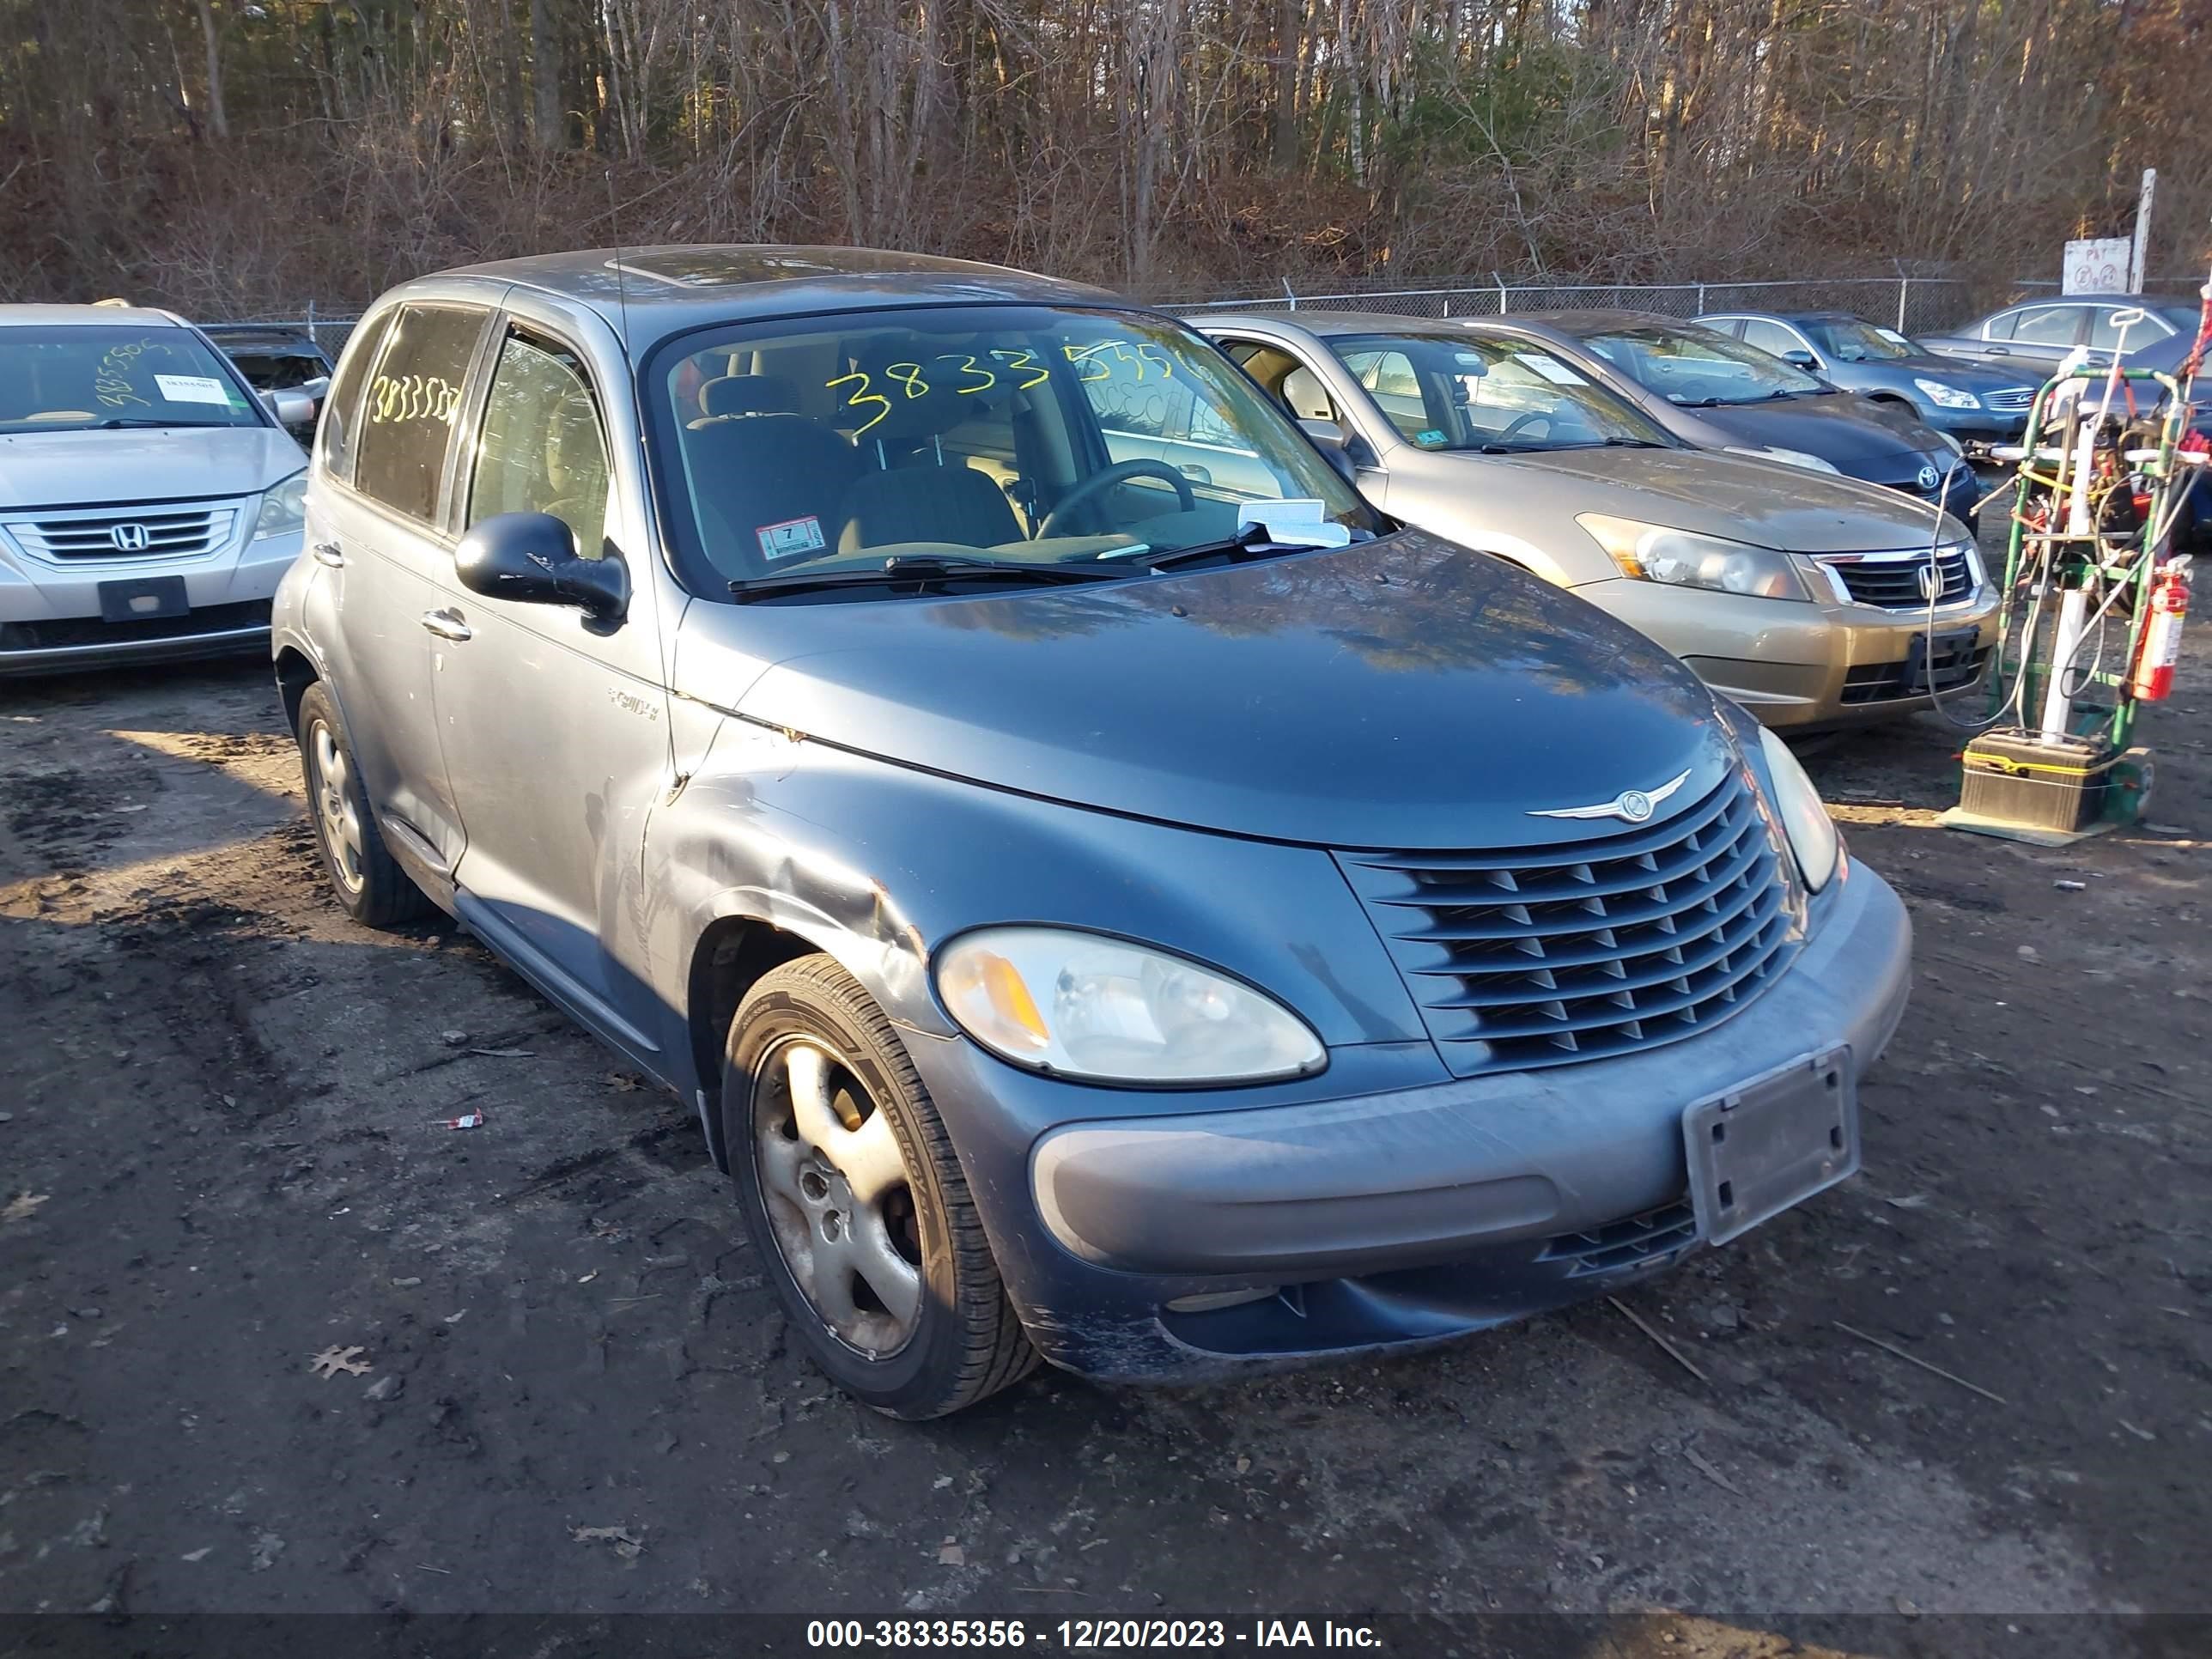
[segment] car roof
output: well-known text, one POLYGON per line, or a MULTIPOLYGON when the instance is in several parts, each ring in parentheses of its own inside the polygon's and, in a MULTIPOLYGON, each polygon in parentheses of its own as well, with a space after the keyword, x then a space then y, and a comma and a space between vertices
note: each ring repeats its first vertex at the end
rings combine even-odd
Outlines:
POLYGON ((589 307, 622 331, 634 349, 702 325, 918 305, 991 302, 1129 306, 1130 302, 1105 289, 985 264, 869 248, 775 245, 674 245, 573 251, 492 262, 443 271, 423 280, 484 279, 539 291, 589 307))
POLYGON ((0 304, 0 326, 189 326, 182 318, 162 309, 102 303, 99 304, 0 304))

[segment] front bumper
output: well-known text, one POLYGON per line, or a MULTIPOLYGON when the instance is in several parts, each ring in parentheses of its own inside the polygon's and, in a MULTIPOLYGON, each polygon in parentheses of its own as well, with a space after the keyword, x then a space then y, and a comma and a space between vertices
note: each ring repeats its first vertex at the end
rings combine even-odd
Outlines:
MULTIPOLYGON (((1532 1073, 1471 1079, 1294 1104, 1065 1122, 1036 1139, 1019 1185, 970 1163, 970 1178, 1012 1298, 1047 1359, 1088 1375, 1130 1379, 1180 1377, 1440 1341, 1601 1292, 1675 1262, 1696 1244, 1680 1123, 1683 1109, 1816 1049, 1842 1042, 1861 1073, 1890 1040, 1909 991, 1910 926, 1895 893, 1871 871, 1856 866, 1815 904, 1815 933, 1784 978, 1713 1033, 1638 1054, 1532 1073), (1176 1311, 1168 1304, 1257 1285, 1279 1287, 1263 1298, 1206 1311, 1176 1311)), ((924 1043, 915 1054, 940 1102, 955 1091, 1066 1089, 1006 1068, 962 1043, 924 1043)))
MULTIPOLYGON (((1778 731, 1826 729, 1891 719, 1930 706, 1929 695, 1906 693, 1908 666, 1929 631, 1929 613, 1837 602, 1796 603, 1620 580, 1584 585, 1573 591, 1674 653, 1705 681, 1778 731)), ((1972 629, 1983 665, 1995 644, 2000 596, 1986 581, 1972 599, 1940 608, 1935 612, 1934 630, 1941 637, 1972 629)), ((1953 684, 1939 673, 1940 696, 1965 698, 1984 670, 1979 666, 1953 684)))
POLYGON ((186 660, 234 654, 266 653, 271 602, 280 579, 301 552, 303 534, 296 530, 179 559, 139 558, 55 562, 0 556, 0 677, 64 672, 132 663, 186 660), (109 623, 101 620, 100 583, 181 576, 189 610, 179 617, 109 623))

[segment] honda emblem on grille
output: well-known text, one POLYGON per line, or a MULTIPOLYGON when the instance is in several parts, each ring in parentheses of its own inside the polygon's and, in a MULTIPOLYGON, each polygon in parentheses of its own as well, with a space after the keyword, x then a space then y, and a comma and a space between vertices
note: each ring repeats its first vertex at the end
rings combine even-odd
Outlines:
POLYGON ((1689 778, 1692 772, 1687 769, 1673 779, 1649 791, 1626 790, 1610 801, 1564 809, 1531 810, 1527 815, 1557 818, 1589 819, 1613 817, 1637 824, 1650 819, 1656 805, 1677 792, 1689 778))
POLYGON ((150 544, 150 535, 146 526, 138 523, 124 523, 112 526, 109 532, 111 540, 117 550, 135 552, 146 550, 150 544))
POLYGON ((1918 488, 1924 492, 1933 492, 1942 481, 1942 474, 1931 465, 1923 464, 1917 476, 1918 488))
POLYGON ((1919 567, 1916 574, 1919 592, 1923 600, 1933 601, 1940 595, 1943 583, 1942 574, 1933 562, 1919 567))

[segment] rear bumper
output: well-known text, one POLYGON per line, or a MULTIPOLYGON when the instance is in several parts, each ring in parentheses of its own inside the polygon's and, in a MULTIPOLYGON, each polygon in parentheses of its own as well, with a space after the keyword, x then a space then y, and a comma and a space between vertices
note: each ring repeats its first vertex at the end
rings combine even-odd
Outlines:
MULTIPOLYGON (((1846 1042, 1861 1073, 1890 1040, 1909 993, 1910 927, 1900 902, 1878 875, 1858 866, 1818 902, 1815 933, 1782 981, 1711 1034, 1644 1053, 1574 1066, 1285 1106, 1064 1123, 1036 1140, 1023 1183, 970 1176, 1012 1297, 1045 1357, 1079 1372, 1121 1378, 1183 1377, 1442 1340, 1599 1293, 1675 1262, 1696 1244, 1680 1119, 1684 1108, 1824 1046, 1846 1042), (1168 1303, 1264 1285, 1274 1292, 1237 1306, 1178 1312, 1168 1303)), ((975 1063, 967 1045, 931 1045, 933 1066, 975 1063)), ((940 1099, 958 1080, 933 1076, 940 1099)))

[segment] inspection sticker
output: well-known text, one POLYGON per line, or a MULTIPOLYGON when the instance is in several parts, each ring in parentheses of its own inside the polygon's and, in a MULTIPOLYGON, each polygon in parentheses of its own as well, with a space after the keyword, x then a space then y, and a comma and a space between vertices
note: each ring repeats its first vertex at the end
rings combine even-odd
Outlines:
POLYGON ((763 557, 771 561, 787 559, 823 550, 826 544, 818 517, 811 515, 758 527, 756 532, 763 557))
POLYGON ((1516 360, 1547 380, 1561 386, 1588 384, 1583 377, 1559 360, 1541 353, 1523 351, 1513 354, 1516 360))
POLYGON ((156 374, 154 378, 163 398, 169 403, 191 403, 228 406, 231 401, 226 387, 221 380, 211 377, 174 375, 156 374))

